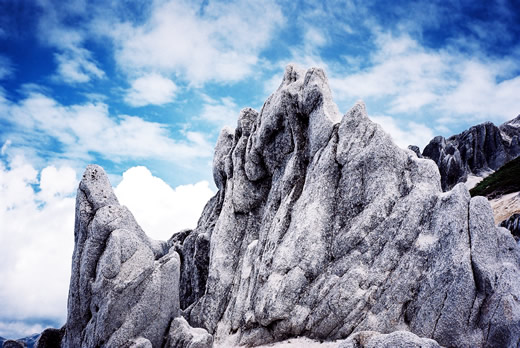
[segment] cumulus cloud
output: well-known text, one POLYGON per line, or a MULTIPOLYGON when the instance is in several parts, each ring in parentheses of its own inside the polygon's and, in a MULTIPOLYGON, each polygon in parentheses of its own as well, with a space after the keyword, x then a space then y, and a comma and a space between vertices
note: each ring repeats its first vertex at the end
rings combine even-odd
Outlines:
POLYGON ((53 99, 38 92, 31 92, 28 97, 16 103, 7 105, 5 113, 0 114, 0 118, 24 131, 12 133, 10 138, 13 143, 19 144, 39 144, 43 147, 52 142, 57 142, 63 147, 63 156, 73 160, 81 159, 90 160, 93 152, 104 158, 116 161, 124 158, 140 159, 149 158, 182 162, 188 159, 203 158, 210 158, 214 147, 208 142, 203 134, 197 132, 185 131, 181 140, 174 140, 170 136, 168 127, 164 124, 147 121, 135 116, 121 115, 115 118, 109 114, 108 106, 102 102, 96 101, 68 106, 64 106, 53 99))
POLYGON ((173 101, 177 88, 173 81, 158 74, 152 73, 141 77, 135 80, 131 83, 131 87, 127 92, 125 99, 126 102, 133 106, 143 106, 151 104, 160 105, 173 101))
MULTIPOLYGON (((246 0, 229 2, 210 2, 201 6, 198 2, 180 1, 167 1, 157 2, 150 12, 150 16, 144 22, 137 24, 125 21, 117 24, 109 32, 116 45, 116 60, 123 69, 130 73, 140 70, 149 71, 150 69, 167 74, 178 74, 192 85, 199 85, 208 81, 226 82, 239 80, 252 73, 253 67, 259 63, 259 54, 269 43, 274 32, 283 22, 283 16, 280 8, 274 1, 252 2, 246 0), (258 13, 269 13, 269 16, 259 16, 258 13)), ((113 26, 109 22, 108 27, 113 26)))
POLYGON ((7 165, 0 162, 0 234, 0 282, 0 329, 3 334, 15 337, 37 332, 42 327, 36 324, 26 324, 24 320, 50 320, 59 324, 65 322, 66 304, 70 274, 70 262, 73 248, 74 208, 74 195, 77 184, 76 173, 72 168, 47 166, 40 173, 23 157, 17 156, 7 161, 7 165))
POLYGON ((433 130, 425 125, 419 123, 407 121, 400 121, 389 116, 370 116, 371 120, 379 124, 391 137, 394 142, 401 148, 406 148, 410 145, 417 145, 422 149, 434 136, 433 130))
POLYGON ((123 179, 114 190, 121 204, 125 205, 131 210, 139 224, 150 237, 161 240, 167 240, 175 233, 183 229, 195 227, 205 205, 214 194, 207 181, 202 181, 195 184, 182 185, 172 188, 161 179, 153 175, 146 167, 140 166, 128 169, 123 175, 123 179))
POLYGON ((431 50, 425 47, 408 35, 395 36, 385 33, 378 33, 376 42, 377 48, 371 56, 371 64, 353 73, 346 73, 336 70, 331 72, 331 86, 338 100, 351 100, 361 99, 384 103, 387 112, 394 115, 415 116, 426 108, 440 112, 435 121, 442 125, 466 122, 473 123, 489 120, 499 123, 514 117, 520 108, 520 100, 516 97, 520 91, 520 78, 512 73, 512 65, 508 58, 492 60, 488 58, 470 57, 454 49, 431 50))

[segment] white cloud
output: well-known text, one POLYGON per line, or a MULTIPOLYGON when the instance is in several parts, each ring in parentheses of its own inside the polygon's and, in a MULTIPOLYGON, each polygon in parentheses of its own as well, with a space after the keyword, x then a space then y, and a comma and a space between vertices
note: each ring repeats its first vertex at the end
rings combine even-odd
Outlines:
POLYGON ((217 125, 220 128, 226 126, 230 126, 234 128, 236 126, 238 117, 240 110, 238 106, 231 97, 223 97, 219 101, 207 98, 207 101, 204 105, 202 111, 198 117, 199 118, 217 125))
POLYGON ((88 82, 93 78, 103 78, 106 74, 97 65, 97 63, 93 60, 89 51, 81 48, 70 48, 61 53, 57 53, 55 56, 58 66, 57 71, 57 78, 67 83, 83 83, 88 82))
POLYGON ((7 139, 2 146, 0 151, 0 155, 4 155, 9 147, 12 143, 13 142, 9 139, 7 139))
MULTIPOLYGON (((41 1, 39 5, 41 8, 41 15, 38 19, 38 36, 41 42, 57 50, 54 56, 57 66, 55 78, 66 83, 85 83, 94 78, 104 78, 105 74, 93 57, 92 52, 85 48, 84 45, 90 34, 78 27, 72 27, 66 24, 66 16, 73 16, 84 15, 85 3, 78 1, 74 1, 67 4, 57 4, 45 1, 41 1)), ((85 24, 86 20, 83 19, 80 23, 81 25, 85 24)))
MULTIPOLYGON (((454 113, 470 115, 478 121, 482 121, 492 117, 498 123, 514 118, 520 111, 520 76, 515 77, 499 81, 498 76, 500 72, 506 70, 500 66, 495 66, 476 61, 468 61, 461 67, 460 82, 443 100, 441 107, 446 113, 454 113)), ((449 123, 453 121, 445 117, 444 122, 449 123)))
POLYGON ((3 334, 11 332, 14 337, 36 332, 42 328, 37 325, 27 327, 19 320, 41 318, 63 323, 65 320, 68 285, 70 278, 70 262, 72 255, 73 243, 75 191, 77 184, 75 171, 66 167, 56 168, 51 166, 43 169, 38 180, 38 171, 22 157, 16 156, 5 165, 0 162, 0 239, 0 294, 0 330, 3 334))
POLYGON ((435 111, 440 113, 435 121, 442 125, 452 123, 474 123, 489 120, 500 123, 515 116, 520 108, 520 77, 514 75, 510 59, 494 60, 467 56, 452 48, 437 50, 427 49, 408 35, 394 36, 388 34, 378 33, 376 43, 377 49, 370 57, 371 64, 366 68, 353 73, 344 73, 336 69, 329 73, 331 86, 335 93, 336 99, 350 101, 361 99, 374 102, 383 101, 386 107, 385 113, 404 116, 415 115, 429 107, 430 116, 435 111))
POLYGON ((108 106, 101 102, 92 102, 67 106, 63 106, 53 99, 39 93, 31 93, 28 97, 15 104, 8 104, 6 113, 0 114, 0 119, 4 118, 8 122, 13 123, 24 131, 11 134, 10 139, 16 145, 32 144, 33 149, 38 144, 46 145, 50 141, 57 141, 63 145, 63 156, 73 160, 83 159, 88 160, 92 158, 91 154, 95 153, 104 158, 116 161, 123 159, 159 159, 169 161, 177 161, 181 164, 188 159, 203 158, 211 158, 213 151, 213 147, 201 133, 186 131, 182 140, 174 140, 169 135, 169 130, 166 125, 147 121, 135 116, 122 115, 116 118, 109 115, 108 106))
POLYGON ((36 323, 36 324, 27 323, 23 321, 6 321, 0 320, 0 332, 2 333, 2 337, 12 339, 17 339, 27 337, 34 334, 42 332, 46 327, 36 323))
POLYGON ((283 22, 281 10, 274 1, 252 2, 246 0, 231 2, 211 2, 202 8, 198 3, 186 1, 162 1, 152 8, 150 17, 143 23, 137 25, 127 22, 112 25, 110 18, 107 22, 106 27, 98 29, 111 35, 116 45, 116 60, 130 75, 140 71, 159 71, 165 74, 176 74, 182 77, 192 85, 199 85, 208 81, 237 81, 250 74, 259 61, 258 57, 262 49, 268 45, 274 32, 283 22), (268 16, 260 16, 259 13, 268 13, 268 16))
POLYGON ((127 92, 124 100, 133 106, 144 106, 150 104, 161 105, 172 101, 178 88, 174 83, 174 82, 158 74, 153 73, 141 77, 133 81, 130 88, 127 92))
POLYGON ((401 148, 407 148, 409 144, 419 146, 422 150, 434 136, 433 130, 423 124, 406 121, 400 121, 389 116, 370 116, 371 120, 377 123, 391 136, 393 141, 401 148))
POLYGON ((205 205, 214 194, 207 181, 202 181, 195 184, 183 185, 173 188, 159 178, 154 176, 146 167, 139 166, 128 169, 123 175, 123 179, 114 190, 121 204, 125 205, 130 209, 145 232, 154 239, 167 240, 175 233, 183 229, 195 227, 205 205))

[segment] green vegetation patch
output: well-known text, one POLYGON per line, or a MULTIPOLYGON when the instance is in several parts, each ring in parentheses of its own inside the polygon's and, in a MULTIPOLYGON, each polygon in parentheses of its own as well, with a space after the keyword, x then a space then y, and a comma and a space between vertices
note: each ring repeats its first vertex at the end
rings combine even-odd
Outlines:
POLYGON ((472 189, 470 191, 471 196, 485 196, 489 198, 493 198, 510 193, 520 191, 520 157, 517 158, 509 162, 494 173, 488 176, 472 189))

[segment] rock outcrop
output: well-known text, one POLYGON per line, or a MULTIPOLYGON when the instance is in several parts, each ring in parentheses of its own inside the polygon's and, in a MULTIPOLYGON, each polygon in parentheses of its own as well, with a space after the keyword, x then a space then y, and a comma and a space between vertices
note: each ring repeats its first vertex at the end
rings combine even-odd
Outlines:
POLYGON ((489 202, 483 197, 472 198, 462 183, 443 193, 436 163, 397 147, 379 126, 369 120, 363 103, 358 103, 342 118, 332 100, 324 72, 318 68, 303 71, 289 65, 279 89, 268 98, 260 112, 246 108, 240 113, 236 130, 224 129, 219 136, 212 168, 218 192, 207 204, 196 228, 176 234, 167 242, 149 241, 128 210, 119 205, 102 170, 89 165, 78 190, 73 266, 64 347, 118 347, 205 347, 223 342, 253 346, 300 336, 323 340, 343 340, 347 347, 391 347, 401 342, 408 346, 493 347, 514 347, 520 340, 520 251, 508 230, 495 227, 489 202))
POLYGON ((40 334, 35 343, 35 348, 52 348, 59 347, 64 336, 65 332, 65 327, 60 328, 62 329, 58 329, 50 328, 46 329, 40 334))
POLYGON ((499 226, 504 227, 511 231, 511 232, 517 241, 520 241, 520 214, 514 214, 507 219, 501 222, 499 226))
POLYGON ((142 230, 126 207, 119 205, 106 175, 100 166, 91 165, 87 167, 77 193, 76 206, 75 239, 68 307, 68 315, 65 333, 62 343, 63 347, 105 347, 142 346, 161 347, 172 320, 180 315, 179 294, 180 260, 174 249, 169 249, 166 242, 160 242, 149 239, 142 230))
POLYGON ((498 127, 489 122, 480 124, 447 139, 441 136, 434 137, 424 149, 422 155, 433 160, 438 165, 441 176, 441 184, 444 191, 451 189, 458 183, 467 181, 468 175, 481 176, 498 169, 511 160, 520 155, 520 115, 514 119, 505 123, 498 127))

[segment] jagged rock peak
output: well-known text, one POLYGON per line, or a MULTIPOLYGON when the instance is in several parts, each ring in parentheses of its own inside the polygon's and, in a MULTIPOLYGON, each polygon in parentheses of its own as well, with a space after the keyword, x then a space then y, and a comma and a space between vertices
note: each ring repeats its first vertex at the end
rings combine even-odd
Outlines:
POLYGON ((493 171, 498 169, 506 163, 520 155, 520 116, 497 127, 492 122, 487 122, 474 126, 463 132, 446 139, 440 136, 435 137, 424 149, 422 155, 435 161, 439 168, 443 190, 446 191, 454 187, 457 183, 466 181, 469 175, 484 176, 493 171))
POLYGON ((229 133, 223 133, 216 151, 216 172, 225 172, 218 183, 220 190, 203 217, 204 223, 196 232, 208 238, 210 247, 205 292, 185 310, 191 325, 205 327, 219 341, 232 335, 239 344, 256 345, 301 335, 329 340, 349 337, 352 333, 365 330, 383 332, 405 330, 450 346, 501 346, 517 342, 519 335, 518 293, 520 288, 518 251, 511 236, 494 226, 489 203, 471 198, 463 184, 444 194, 441 190, 439 171, 432 161, 420 159, 409 151, 399 149, 379 126, 369 120, 363 103, 356 104, 338 123, 324 116, 326 87, 322 84, 306 85, 303 71, 289 66, 280 87, 265 103, 248 135, 235 131, 232 141, 229 133), (511 316, 496 317, 496 313, 506 311, 513 307, 511 316))
POLYGON ((331 98, 324 72, 318 69, 301 70, 290 65, 279 88, 267 99, 260 112, 245 108, 240 114, 236 130, 222 130, 215 151, 213 174, 219 191, 207 204, 195 229, 176 234, 167 242, 153 244, 139 227, 128 210, 114 200, 99 167, 91 181, 106 184, 92 185, 88 174, 78 189, 74 255, 65 346, 146 347, 212 345, 212 341, 253 346, 300 336, 323 340, 345 340, 346 346, 390 346, 400 343, 411 346, 500 347, 517 345, 520 337, 520 252, 512 236, 504 229, 495 227, 489 203, 483 197, 472 198, 462 183, 442 193, 440 172, 433 161, 419 158, 411 151, 399 149, 381 127, 369 120, 364 103, 359 102, 341 118, 331 98), (92 187, 87 195, 83 186, 92 187))
POLYGON ((118 203, 107 176, 101 167, 89 164, 80 183, 76 200, 75 245, 73 254, 71 280, 69 289, 68 316, 62 343, 62 347, 162 347, 172 319, 180 315, 179 296, 180 258, 175 249, 169 250, 166 243, 150 240, 137 223, 128 209, 118 203))

